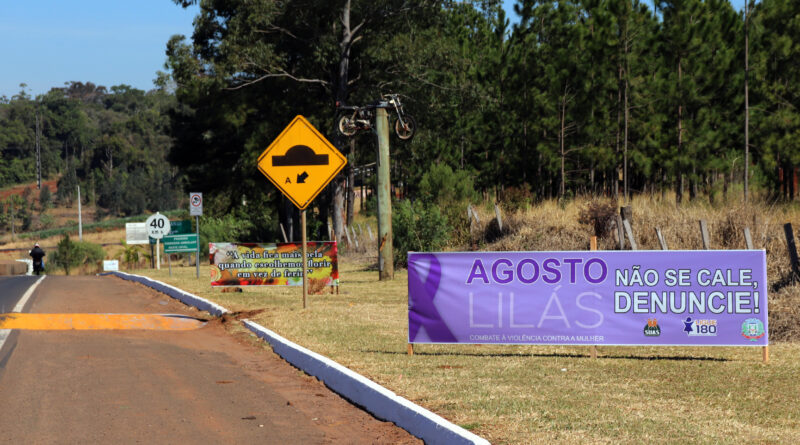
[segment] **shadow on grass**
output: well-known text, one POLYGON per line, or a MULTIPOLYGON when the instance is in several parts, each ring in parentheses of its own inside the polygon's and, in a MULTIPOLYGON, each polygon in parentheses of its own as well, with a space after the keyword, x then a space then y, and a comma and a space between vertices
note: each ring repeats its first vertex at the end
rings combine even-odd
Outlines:
MULTIPOLYGON (((492 358, 503 357, 526 357, 549 358, 591 358, 590 354, 564 353, 486 353, 464 352, 436 352, 414 351, 414 355, 427 356, 447 356, 470 357, 488 357, 492 358)), ((647 356, 625 355, 600 355, 597 359, 607 359, 618 360, 622 359, 631 360, 654 361, 662 360, 669 361, 696 361, 719 362, 727 362, 732 360, 726 358, 710 357, 678 356, 647 356)), ((361 352, 374 354, 395 355, 407 355, 407 352, 395 351, 361 350, 361 352)))

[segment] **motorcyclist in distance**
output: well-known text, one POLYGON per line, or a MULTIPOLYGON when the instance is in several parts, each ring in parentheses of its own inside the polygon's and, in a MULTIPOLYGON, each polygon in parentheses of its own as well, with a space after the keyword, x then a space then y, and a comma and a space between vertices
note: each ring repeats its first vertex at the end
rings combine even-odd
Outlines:
POLYGON ((44 266, 43 257, 46 255, 39 245, 39 243, 35 243, 33 248, 29 254, 33 259, 33 270, 36 275, 40 275, 40 273, 44 271, 44 266))

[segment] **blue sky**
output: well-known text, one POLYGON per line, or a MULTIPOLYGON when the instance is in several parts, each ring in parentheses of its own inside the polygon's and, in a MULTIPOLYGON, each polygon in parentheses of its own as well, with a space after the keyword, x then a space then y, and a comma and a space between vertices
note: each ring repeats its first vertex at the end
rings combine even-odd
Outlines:
POLYGON ((164 68, 166 42, 174 34, 191 35, 193 19, 198 9, 187 11, 167 0, 0 0, 0 94, 9 97, 20 92, 19 83, 28 83, 29 94, 39 94, 73 80, 108 86, 126 84, 142 89, 152 89, 157 70, 164 68))
MULTIPOLYGON (((152 89, 156 71, 163 69, 166 42, 174 34, 192 35, 192 20, 199 10, 196 6, 184 10, 169 0, 0 0, 0 96, 11 97, 20 91, 19 83, 26 83, 28 94, 38 95, 69 81, 91 82, 109 87, 113 85, 126 84, 144 90, 152 89)), ((506 9, 512 17, 514 0, 504 0, 506 9)), ((739 9, 745 0, 733 0, 739 9)))

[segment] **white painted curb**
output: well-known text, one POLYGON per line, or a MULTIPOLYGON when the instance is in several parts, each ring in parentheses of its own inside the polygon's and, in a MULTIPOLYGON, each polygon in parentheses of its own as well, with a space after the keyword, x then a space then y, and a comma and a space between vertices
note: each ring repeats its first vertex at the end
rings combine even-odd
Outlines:
MULTIPOLYGON (((289 363, 321 381, 333 391, 369 412, 379 419, 392 422, 429 444, 465 444, 488 445, 488 441, 452 423, 432 412, 402 397, 359 374, 323 356, 294 343, 266 328, 249 320, 244 320, 243 324, 256 335, 269 343, 276 353, 289 363)), ((159 281, 142 276, 115 271, 101 274, 116 276, 126 280, 138 282, 175 298, 186 304, 218 316, 230 312, 222 306, 159 281)))
POLYGON ((116 271, 101 274, 99 275, 113 275, 125 280, 137 282, 152 288, 180 301, 187 305, 195 307, 200 310, 206 311, 217 317, 229 312, 229 310, 215 303, 162 282, 143 276, 116 271))
POLYGON ((294 343, 266 328, 249 320, 243 320, 245 326, 270 344, 275 352, 291 364, 322 381, 326 386, 380 419, 393 422, 413 435, 424 440, 426 444, 489 444, 488 441, 452 423, 430 411, 402 397, 355 372, 323 356, 294 343))

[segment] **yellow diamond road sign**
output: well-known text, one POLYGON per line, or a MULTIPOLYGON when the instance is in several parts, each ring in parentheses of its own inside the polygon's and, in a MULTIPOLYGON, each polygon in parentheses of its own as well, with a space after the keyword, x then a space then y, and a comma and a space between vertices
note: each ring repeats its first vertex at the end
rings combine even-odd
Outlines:
POLYGON ((345 157, 309 122, 299 114, 294 119, 258 158, 258 169, 301 210, 305 209, 329 182, 340 172, 347 162, 345 157))

